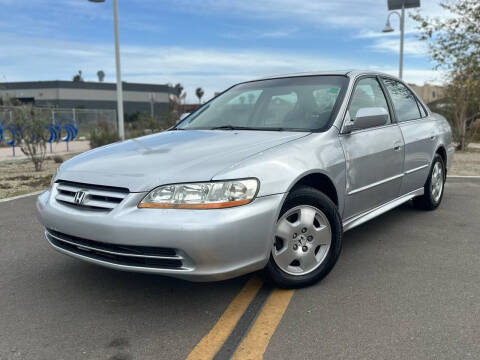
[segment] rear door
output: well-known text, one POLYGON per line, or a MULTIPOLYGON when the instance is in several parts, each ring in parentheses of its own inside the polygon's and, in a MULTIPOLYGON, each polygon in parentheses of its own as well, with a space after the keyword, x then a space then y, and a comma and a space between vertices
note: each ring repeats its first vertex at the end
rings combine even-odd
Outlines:
POLYGON ((386 88, 389 95, 395 111, 395 115, 403 136, 405 144, 405 154, 404 177, 401 189, 401 194, 405 194, 423 187, 428 176, 430 165, 435 148, 436 142, 436 130, 435 121, 429 117, 427 111, 412 92, 402 83, 394 79, 384 77, 382 80, 386 88))
POLYGON ((404 156, 402 135, 398 125, 392 121, 392 110, 388 104, 384 91, 379 82, 378 78, 374 76, 368 76, 358 79, 349 104, 347 116, 355 116, 359 108, 370 107, 383 107, 390 113, 387 125, 355 131, 340 135, 340 140, 343 147, 346 159, 346 192, 345 207, 343 218, 346 219, 383 204, 399 196, 403 173, 403 166, 404 156))

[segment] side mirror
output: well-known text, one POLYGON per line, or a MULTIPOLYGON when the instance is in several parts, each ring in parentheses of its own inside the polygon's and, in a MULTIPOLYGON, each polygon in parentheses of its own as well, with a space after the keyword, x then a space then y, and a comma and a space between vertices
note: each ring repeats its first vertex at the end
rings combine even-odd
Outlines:
POLYGON ((387 123, 389 115, 387 110, 383 108, 379 107, 367 107, 361 108, 357 111, 355 118, 351 119, 348 111, 344 127, 344 133, 349 133, 355 130, 360 130, 380 126, 384 125, 387 123))

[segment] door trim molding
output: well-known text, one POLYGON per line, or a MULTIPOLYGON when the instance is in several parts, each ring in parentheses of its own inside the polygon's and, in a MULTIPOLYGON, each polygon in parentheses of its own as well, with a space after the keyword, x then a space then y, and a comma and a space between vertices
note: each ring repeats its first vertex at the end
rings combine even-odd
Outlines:
POLYGON ((421 188, 410 192, 377 207, 369 210, 365 212, 347 219, 343 223, 343 232, 347 231, 372 219, 402 204, 417 196, 424 195, 424 188, 421 188))
POLYGON ((403 172, 402 174, 395 175, 391 177, 387 178, 381 180, 367 185, 350 191, 346 194, 348 195, 352 195, 359 192, 378 186, 387 182, 389 182, 402 177, 404 176, 403 172))
POLYGON ((405 175, 410 174, 414 172, 418 171, 425 168, 429 166, 429 164, 425 164, 418 167, 414 168, 413 168, 409 170, 405 171, 405 175))

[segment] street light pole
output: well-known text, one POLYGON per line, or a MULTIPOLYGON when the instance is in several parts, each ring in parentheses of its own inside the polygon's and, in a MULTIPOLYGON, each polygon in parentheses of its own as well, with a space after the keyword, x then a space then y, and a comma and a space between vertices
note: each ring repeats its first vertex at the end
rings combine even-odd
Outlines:
POLYGON ((400 46, 399 69, 399 78, 402 79, 403 75, 403 63, 404 41, 404 23, 405 9, 402 5, 401 12, 401 13, 394 11, 390 12, 388 15, 386 24, 382 32, 386 33, 389 32, 393 32, 394 30, 391 26, 390 22, 390 18, 392 14, 396 14, 399 18, 400 22, 400 46))
POLYGON ((117 110, 118 116, 119 136, 121 140, 125 140, 124 127, 124 121, 123 98, 123 93, 121 77, 120 54, 119 42, 118 19, 118 0, 113 0, 114 23, 115 43, 116 74, 117 88, 117 110))
POLYGON ((399 71, 399 78, 402 79, 403 77, 403 68, 404 46, 405 20, 405 8, 416 8, 420 7, 420 0, 387 0, 387 6, 389 11, 391 11, 387 16, 387 20, 384 28, 382 32, 386 33, 395 31, 390 24, 390 18, 393 13, 399 16, 400 22, 400 48, 399 71), (400 14, 398 11, 392 11, 393 10, 400 10, 400 14))
MULTIPOLYGON (((125 140, 124 125, 123 95, 122 83, 121 78, 120 53, 119 42, 118 19, 118 0, 113 0, 114 31, 115 41, 115 50, 116 72, 116 79, 117 83, 116 85, 117 105, 118 127, 118 133, 121 140, 125 140)), ((99 3, 105 2, 105 0, 89 0, 90 2, 99 3)))
MULTIPOLYGON (((402 79, 403 77, 403 64, 404 44, 404 35, 405 15, 405 8, 403 4, 402 4, 400 20, 400 34, 401 32, 400 39, 400 50, 399 71, 399 78, 402 79)), ((114 0, 115 2, 118 0, 114 0)))

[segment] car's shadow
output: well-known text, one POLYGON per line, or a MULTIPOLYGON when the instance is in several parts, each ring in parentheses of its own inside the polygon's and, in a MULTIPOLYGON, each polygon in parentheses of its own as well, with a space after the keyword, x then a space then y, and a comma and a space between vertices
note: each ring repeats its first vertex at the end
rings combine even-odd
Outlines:
POLYGON ((161 297, 166 295, 173 300, 179 305, 190 303, 193 295, 199 301, 212 299, 220 293, 227 295, 239 289, 246 280, 245 276, 225 281, 209 282, 191 282, 175 278, 154 274, 139 273, 115 270, 104 267, 91 264, 74 259, 68 259, 61 270, 64 276, 68 277, 72 286, 79 286, 80 289, 88 288, 89 292, 92 296, 101 295, 108 293, 113 298, 119 295, 123 300, 128 299, 133 300, 147 297, 154 298, 161 297))
POLYGON ((421 214, 425 214, 425 212, 415 209, 411 203, 407 202, 394 209, 391 210, 367 222, 344 233, 343 242, 344 249, 351 249, 364 246, 363 245, 369 242, 372 238, 379 234, 384 234, 390 231, 395 231, 410 224, 411 220, 421 214))

